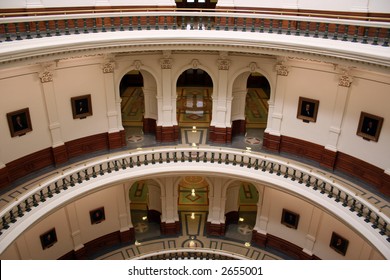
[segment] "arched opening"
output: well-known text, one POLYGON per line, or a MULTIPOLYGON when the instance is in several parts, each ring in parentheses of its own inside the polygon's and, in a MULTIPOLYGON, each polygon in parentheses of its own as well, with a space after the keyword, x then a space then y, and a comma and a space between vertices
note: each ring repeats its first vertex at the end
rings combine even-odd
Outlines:
POLYGON ((179 126, 183 144, 206 144, 207 129, 210 125, 212 117, 212 99, 213 83, 211 78, 206 71, 199 69, 188 69, 179 76, 176 86, 177 92, 177 102, 176 106, 177 120, 179 126))
POLYGON ((155 80, 150 73, 142 70, 133 70, 125 74, 121 80, 119 88, 120 90, 121 104, 122 124, 125 130, 128 145, 138 146, 142 144, 146 137, 150 141, 154 141, 156 129, 157 109, 157 103, 156 98, 157 92, 157 88, 155 80))
POLYGON ((175 0, 177 8, 202 8, 213 9, 216 7, 217 1, 218 0, 175 0))
POLYGON ((225 237, 239 241, 250 242, 252 238, 252 231, 256 223, 257 209, 257 203, 259 199, 259 195, 257 189, 253 184, 245 182, 236 182, 228 187, 227 191, 225 209, 225 237))
POLYGON ((160 229, 162 208, 161 205, 161 190, 158 184, 152 180, 143 180, 133 183, 129 191, 131 219, 135 230, 135 239, 138 241, 159 237, 161 233, 160 229))
POLYGON ((268 101, 270 98, 270 84, 265 76, 258 72, 245 72, 238 76, 234 82, 233 86, 232 125, 232 136, 243 135, 244 137, 245 145, 261 147, 263 141, 264 131, 267 126, 268 114, 268 101))
POLYGON ((183 235, 186 235, 190 237, 185 243, 184 247, 202 247, 201 241, 197 240, 197 236, 204 235, 202 230, 205 226, 209 205, 209 185, 206 179, 200 176, 185 176, 180 181, 178 185, 178 209, 183 231, 183 235))

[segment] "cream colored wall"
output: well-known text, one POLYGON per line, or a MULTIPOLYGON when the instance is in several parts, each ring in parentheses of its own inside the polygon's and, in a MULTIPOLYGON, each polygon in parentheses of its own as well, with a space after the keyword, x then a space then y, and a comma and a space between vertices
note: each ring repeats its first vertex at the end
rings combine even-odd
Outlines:
POLYGON ((389 76, 386 76, 361 73, 357 73, 352 83, 346 108, 339 143, 339 149, 343 152, 385 169, 390 167, 390 150, 389 146, 390 140, 390 112, 389 110, 390 98, 389 94, 390 90, 390 81, 389 76), (360 116, 362 111, 385 118, 379 138, 377 142, 364 140, 362 137, 356 135, 360 116))
POLYGON ((2 148, 1 161, 5 163, 51 146, 51 138, 48 126, 47 111, 40 81, 38 74, 28 70, 24 72, 13 72, 11 77, 3 76, 0 80, 0 86, 1 90, 0 95, 0 109, 1 113, 0 120, 0 141, 2 148), (23 108, 29 108, 32 125, 32 131, 18 137, 11 137, 6 114, 23 108))
POLYGON ((337 76, 333 73, 309 68, 291 67, 288 77, 287 86, 287 91, 284 100, 282 125, 281 126, 281 134, 319 144, 325 146, 325 141, 328 135, 328 131, 331 124, 333 111, 337 90, 337 76), (319 108, 316 122, 305 123, 300 119, 297 118, 297 113, 299 97, 303 97, 312 99, 319 100, 319 108))
POLYGON ((54 78, 54 85, 59 116, 64 142, 80 138, 91 135, 107 132, 108 130, 107 108, 106 101, 106 94, 104 90, 104 81, 102 69, 100 64, 93 64, 91 65, 76 65, 71 67, 57 69, 54 78), (71 97, 81 96, 82 95, 91 94, 91 98, 93 115, 83 119, 73 119, 71 104, 71 97))

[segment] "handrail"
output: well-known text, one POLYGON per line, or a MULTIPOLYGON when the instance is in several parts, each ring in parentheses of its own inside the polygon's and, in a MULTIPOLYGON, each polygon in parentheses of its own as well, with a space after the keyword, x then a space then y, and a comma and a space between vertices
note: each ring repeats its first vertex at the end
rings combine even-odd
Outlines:
POLYGON ((390 18, 370 16, 347 15, 334 13, 336 14, 313 13, 283 10, 279 11, 259 9, 252 10, 236 8, 237 9, 218 8, 214 9, 204 8, 194 8, 156 7, 150 6, 152 7, 118 8, 114 8, 106 9, 108 8, 91 9, 63 10, 29 11, 27 10, 23 12, 4 12, 0 13, 0 17, 4 17, 25 15, 29 16, 46 15, 60 15, 86 13, 109 13, 140 12, 163 11, 182 12, 180 11, 201 12, 199 13, 208 12, 212 12, 237 13, 260 14, 285 15, 291 15, 311 17, 332 18, 340 19, 340 18, 372 21, 373 20, 382 21, 386 20, 390 22, 390 18))
POLYGON ((0 213, 1 221, 0 230, 0 243, 7 232, 12 231, 13 225, 28 212, 33 211, 35 207, 39 206, 56 195, 64 192, 68 189, 78 186, 82 187, 84 182, 115 172, 122 170, 141 168, 148 165, 156 165, 165 164, 172 165, 184 162, 189 165, 206 163, 216 166, 227 165, 245 169, 252 173, 255 178, 259 172, 266 173, 277 178, 282 178, 298 183, 303 189, 308 188, 332 200, 335 205, 340 205, 352 212, 356 212, 356 219, 362 219, 370 226, 368 230, 376 232, 378 238, 385 236, 390 245, 390 218, 369 202, 345 187, 321 174, 316 173, 310 168, 262 154, 234 149, 209 147, 158 147, 160 148, 134 150, 100 159, 94 160, 63 171, 59 174, 42 181, 36 186, 31 188, 6 206, 0 213))
POLYGON ((364 44, 380 45, 385 47, 389 47, 390 35, 390 22, 315 17, 304 17, 300 16, 264 13, 221 12, 217 11, 209 12, 189 12, 177 10, 152 11, 114 12, 83 13, 74 14, 29 16, 11 17, 0 17, 0 42, 19 41, 26 39, 78 34, 98 33, 102 32, 154 30, 185 30, 188 24, 191 30, 218 31, 234 31, 268 33, 290 35, 347 41, 355 43, 359 41, 364 44))
POLYGON ((160 256, 164 255, 169 254, 170 257, 175 258, 175 255, 183 253, 183 254, 187 253, 192 254, 202 253, 209 254, 213 254, 227 257, 240 260, 247 260, 250 258, 247 258, 242 255, 235 253, 223 250, 219 250, 210 248, 187 248, 183 249, 176 249, 160 250, 135 256, 135 257, 131 258, 131 260, 143 260, 156 256, 160 256))

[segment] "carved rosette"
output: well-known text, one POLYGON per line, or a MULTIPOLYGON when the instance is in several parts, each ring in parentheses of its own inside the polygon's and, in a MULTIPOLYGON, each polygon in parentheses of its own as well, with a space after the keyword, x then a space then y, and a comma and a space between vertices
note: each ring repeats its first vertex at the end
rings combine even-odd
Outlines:
POLYGON ((162 58, 164 59, 160 59, 161 69, 171 69, 172 67, 172 61, 174 61, 170 58, 162 58))
POLYGON ((277 73, 277 75, 284 76, 288 76, 289 73, 288 68, 286 65, 282 64, 276 64, 275 68, 277 73))
POLYGON ((229 69, 231 62, 230 60, 226 59, 218 59, 217 62, 219 71, 220 70, 229 70, 229 69))
POLYGON ((199 62, 197 59, 193 59, 191 63, 192 64, 192 68, 194 69, 198 69, 200 63, 199 62))
POLYGON ((41 83, 53 82, 53 72, 47 70, 45 71, 40 73, 39 76, 39 77, 41 81, 41 83))
POLYGON ((140 70, 142 65, 142 62, 139 60, 135 60, 133 64, 136 70, 140 70))
POLYGON ((114 71, 115 63, 113 62, 107 62, 102 65, 102 70, 104 74, 107 73, 113 73, 114 71))
POLYGON ((256 72, 257 66, 258 65, 254 62, 252 62, 249 64, 250 72, 252 73, 256 72))
POLYGON ((339 86, 346 87, 350 87, 350 86, 352 82, 352 77, 346 74, 342 75, 341 75, 339 79, 339 86))

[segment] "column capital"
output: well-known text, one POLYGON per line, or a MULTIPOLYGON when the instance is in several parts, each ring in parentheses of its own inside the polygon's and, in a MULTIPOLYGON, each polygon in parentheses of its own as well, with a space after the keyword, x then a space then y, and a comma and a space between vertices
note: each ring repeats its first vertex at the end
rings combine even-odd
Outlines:
POLYGON ((282 76, 288 76, 289 72, 289 70, 287 66, 281 62, 280 62, 275 65, 275 69, 277 73, 277 75, 282 76))
POLYGON ((113 61, 105 61, 102 65, 102 70, 104 74, 109 73, 113 73, 114 71, 115 66, 115 62, 113 61))
POLYGON ((219 71, 220 70, 229 70, 230 64, 231 66, 231 61, 227 59, 218 59, 217 62, 219 71))
POLYGON ((42 64, 42 70, 39 74, 39 77, 41 81, 41 83, 44 83, 53 82, 54 68, 54 64, 48 63, 50 64, 42 64))
POLYGON ((342 87, 350 87, 351 83, 352 85, 353 78, 349 75, 347 73, 343 73, 340 77, 339 75, 339 81, 338 85, 342 87))
POLYGON ((172 65, 173 59, 169 58, 164 58, 160 59, 161 70, 162 69, 171 69, 172 67, 172 65))

